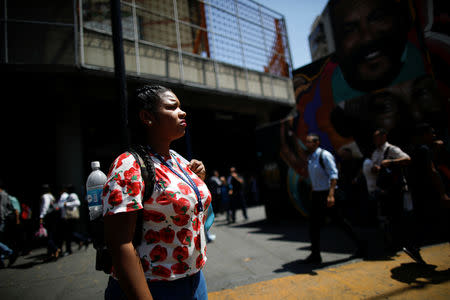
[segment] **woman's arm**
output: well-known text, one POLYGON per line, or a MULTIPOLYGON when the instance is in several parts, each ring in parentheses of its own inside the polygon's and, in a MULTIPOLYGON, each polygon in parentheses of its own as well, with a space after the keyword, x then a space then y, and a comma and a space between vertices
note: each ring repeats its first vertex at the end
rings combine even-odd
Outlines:
POLYGON ((67 199, 66 197, 66 201, 70 196, 70 199, 72 199, 72 201, 67 201, 65 202, 65 206, 69 207, 80 206, 81 204, 81 203, 77 195, 78 194, 72 193, 67 199))
POLYGON ((105 237, 108 248, 111 252, 113 265, 117 278, 118 276, 120 286, 127 296, 128 299, 153 299, 149 290, 141 263, 138 255, 132 243, 137 217, 138 210, 132 212, 120 213, 113 215, 105 216, 104 220, 105 228, 105 237))

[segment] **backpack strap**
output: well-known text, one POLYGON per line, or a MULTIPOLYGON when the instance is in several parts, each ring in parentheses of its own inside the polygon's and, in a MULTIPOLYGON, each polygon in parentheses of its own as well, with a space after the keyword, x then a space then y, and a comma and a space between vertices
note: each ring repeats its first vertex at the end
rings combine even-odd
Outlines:
POLYGON ((322 168, 327 175, 328 175, 328 174, 326 170, 323 158, 323 155, 324 149, 321 149, 319 156, 319 163, 322 168))
MULTIPOLYGON (((154 165, 148 153, 142 145, 132 145, 128 150, 129 153, 132 154, 136 161, 139 165, 141 170, 141 174, 144 184, 144 191, 143 200, 149 198, 153 192, 154 187, 155 183, 155 174, 154 165)), ((135 233, 133 239, 133 245, 136 247, 140 245, 142 240, 143 216, 143 211, 139 209, 136 224, 135 233)))
POLYGON ((388 146, 385 150, 383 156, 384 161, 386 158, 387 160, 387 158, 389 154, 390 146, 388 146))

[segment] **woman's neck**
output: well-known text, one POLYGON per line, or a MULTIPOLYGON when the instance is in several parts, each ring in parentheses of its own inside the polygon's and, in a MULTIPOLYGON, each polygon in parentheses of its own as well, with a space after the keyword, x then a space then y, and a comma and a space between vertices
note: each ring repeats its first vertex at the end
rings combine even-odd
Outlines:
POLYGON ((147 143, 153 149, 151 150, 165 157, 169 157, 170 155, 170 141, 166 141, 161 139, 158 137, 149 137, 147 143))

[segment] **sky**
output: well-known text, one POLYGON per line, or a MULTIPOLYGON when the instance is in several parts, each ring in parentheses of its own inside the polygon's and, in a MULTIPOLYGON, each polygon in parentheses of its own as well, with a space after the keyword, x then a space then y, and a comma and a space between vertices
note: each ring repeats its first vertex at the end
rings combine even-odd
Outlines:
POLYGON ((292 57, 293 68, 296 69, 307 64, 311 63, 311 59, 309 47, 308 36, 310 32, 311 26, 317 16, 321 14, 326 5, 329 0, 255 0, 255 1, 284 15, 287 25, 288 35, 292 57))

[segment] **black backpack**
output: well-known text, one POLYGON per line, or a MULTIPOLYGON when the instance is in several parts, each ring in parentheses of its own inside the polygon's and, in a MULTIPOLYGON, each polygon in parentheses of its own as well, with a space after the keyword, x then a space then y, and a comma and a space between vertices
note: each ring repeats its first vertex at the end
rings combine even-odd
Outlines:
MULTIPOLYGON (((386 192, 391 191, 397 190, 401 190, 404 186, 404 178, 402 168, 398 166, 394 166, 390 167, 382 167, 379 172, 377 178, 376 183, 377 187, 386 192)), ((390 147, 387 147, 383 155, 383 159, 387 159, 390 151, 390 147)))
MULTIPOLYGON (((103 271, 107 274, 111 274, 112 262, 112 258, 109 250, 106 245, 104 238, 104 222, 103 217, 98 218, 98 219, 91 221, 91 232, 93 240, 93 245, 96 250, 96 259, 95 268, 99 271, 103 271)), ((133 145, 126 151, 133 155, 136 161, 139 165, 141 169, 141 175, 145 185, 143 200, 151 196, 155 183, 155 172, 153 163, 146 149, 141 145, 133 145)), ((136 225, 135 233, 133 239, 133 244, 135 248, 140 245, 142 237, 143 219, 143 215, 142 210, 139 210, 136 225)))

